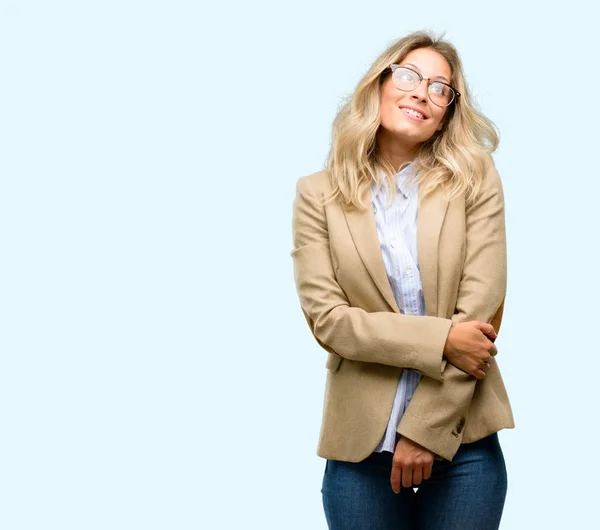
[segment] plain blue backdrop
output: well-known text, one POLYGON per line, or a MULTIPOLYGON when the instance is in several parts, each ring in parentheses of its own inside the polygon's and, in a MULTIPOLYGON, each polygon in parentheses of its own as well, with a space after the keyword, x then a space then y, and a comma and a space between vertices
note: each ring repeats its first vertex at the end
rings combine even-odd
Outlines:
POLYGON ((323 168, 335 112, 377 55, 394 39, 416 29, 442 30, 461 52, 469 84, 481 108, 500 128, 502 145, 494 157, 505 188, 509 266, 508 290, 498 358, 515 413, 516 429, 499 433, 510 476, 502 529, 597 529, 598 307, 598 237, 599 217, 597 28, 588 2, 359 2, 306 2, 58 1, 3 0, 0 4, 0 524, 2 530, 191 529, 325 529, 320 490, 324 461, 315 454, 322 405, 325 355, 309 333, 294 288, 291 257, 291 215, 296 179, 323 168))

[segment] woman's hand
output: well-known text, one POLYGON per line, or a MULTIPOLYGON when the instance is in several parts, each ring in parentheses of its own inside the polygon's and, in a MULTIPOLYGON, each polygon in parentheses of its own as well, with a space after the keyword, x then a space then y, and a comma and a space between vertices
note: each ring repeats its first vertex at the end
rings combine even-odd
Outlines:
POLYGON ((495 339, 497 335, 492 325, 484 322, 476 321, 469 321, 456 324, 451 327, 444 349, 444 354, 450 363, 467 373, 479 379, 483 379, 489 366, 488 362, 491 357, 490 352, 493 347, 493 343, 490 338, 495 339))
POLYGON ((402 436, 396 446, 392 462, 391 481, 391 487, 396 494, 400 493, 401 485, 407 488, 420 484, 423 479, 429 479, 431 475, 434 458, 434 454, 432 452, 406 437, 402 436))

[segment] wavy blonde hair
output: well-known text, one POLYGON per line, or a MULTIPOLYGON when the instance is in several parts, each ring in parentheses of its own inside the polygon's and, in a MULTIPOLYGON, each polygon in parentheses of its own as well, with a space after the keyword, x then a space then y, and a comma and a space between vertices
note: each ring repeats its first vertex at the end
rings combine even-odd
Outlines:
POLYGON ((468 205, 478 191, 489 154, 498 148, 499 138, 495 125, 477 109, 465 81, 461 60, 455 47, 448 42, 426 31, 417 31, 393 42, 376 60, 358 84, 354 92, 342 106, 333 122, 331 146, 326 165, 333 191, 326 201, 338 199, 348 206, 362 208, 368 207, 361 202, 362 193, 375 182, 380 186, 387 180, 393 197, 396 190, 394 178, 397 171, 382 155, 377 146, 377 135, 380 125, 380 109, 381 87, 389 72, 388 66, 393 63, 401 63, 408 53, 419 48, 430 48, 441 54, 448 62, 452 73, 451 83, 461 94, 459 100, 449 106, 445 116, 443 128, 421 145, 416 160, 417 179, 420 195, 425 196, 439 186, 446 187, 448 200, 464 193, 468 205))

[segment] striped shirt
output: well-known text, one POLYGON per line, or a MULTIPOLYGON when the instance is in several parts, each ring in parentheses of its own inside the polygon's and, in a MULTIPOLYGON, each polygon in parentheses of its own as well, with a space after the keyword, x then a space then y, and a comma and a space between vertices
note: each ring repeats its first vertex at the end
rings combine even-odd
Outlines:
MULTIPOLYGON (((378 190, 374 183, 372 187, 372 199, 377 231, 386 271, 397 304, 402 314, 426 315, 420 272, 418 265, 417 242, 418 186, 414 178, 414 162, 397 172, 396 179, 398 192, 393 202, 387 207, 388 196, 386 184, 378 190)), ((416 370, 405 368, 399 380, 388 424, 383 437, 374 452, 388 451, 394 453, 397 437, 396 428, 419 382, 421 375, 416 370)))

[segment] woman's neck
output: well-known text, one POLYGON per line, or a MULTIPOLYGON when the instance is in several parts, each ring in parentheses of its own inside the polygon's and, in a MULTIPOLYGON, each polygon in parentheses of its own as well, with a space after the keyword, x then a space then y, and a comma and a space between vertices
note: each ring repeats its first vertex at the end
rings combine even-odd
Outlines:
POLYGON ((419 149, 419 144, 415 145, 408 145, 398 141, 398 139, 385 130, 380 130, 377 139, 378 149, 384 159, 390 162, 397 172, 404 166, 415 158, 419 149))

